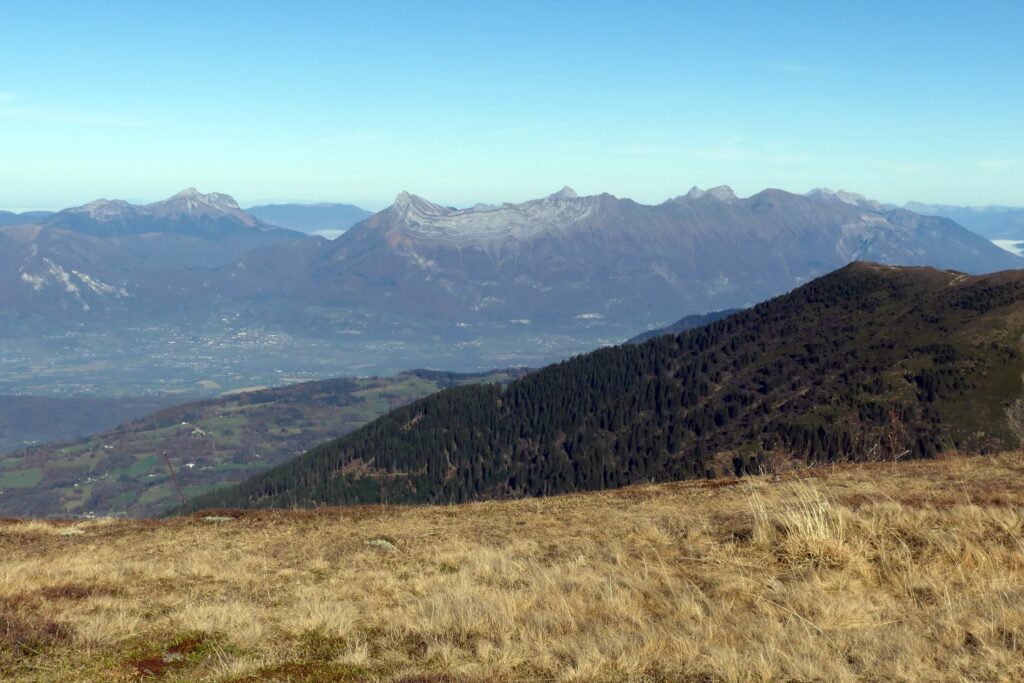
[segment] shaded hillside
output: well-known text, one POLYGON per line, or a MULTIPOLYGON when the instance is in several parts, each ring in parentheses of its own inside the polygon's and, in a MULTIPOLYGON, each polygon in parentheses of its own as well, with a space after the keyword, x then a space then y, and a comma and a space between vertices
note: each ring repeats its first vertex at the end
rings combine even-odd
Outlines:
POLYGON ((178 497, 164 458, 165 452, 186 495, 195 495, 240 481, 298 455, 315 444, 340 436, 399 406, 442 389, 470 382, 506 381, 523 373, 517 370, 468 375, 415 371, 384 378, 335 379, 242 393, 167 408, 78 441, 46 444, 0 457, 0 516, 126 513, 135 516, 154 514, 177 503, 178 497))
POLYGON ((709 324, 739 312, 743 309, 727 309, 701 314, 697 314, 686 316, 665 327, 649 330, 628 340, 627 343, 638 344, 657 337, 672 334, 676 334, 709 324))
POLYGON ((456 388, 402 408, 346 437, 321 446, 242 485, 195 500, 188 506, 307 506, 325 503, 458 501, 615 487, 633 483, 757 471, 766 461, 789 457, 804 462, 887 457, 926 457, 951 448, 980 452, 1018 447, 1024 416, 1021 335, 1024 330, 1024 270, 975 277, 953 272, 856 263, 777 298, 710 325, 645 343, 607 348, 545 368, 503 388, 491 385, 456 388))
POLYGON ((0 395, 0 456, 36 443, 76 439, 95 432, 111 428, 122 422, 144 416, 170 404, 176 400, 170 396, 115 398, 93 397, 59 398, 35 396, 18 396, 0 395))

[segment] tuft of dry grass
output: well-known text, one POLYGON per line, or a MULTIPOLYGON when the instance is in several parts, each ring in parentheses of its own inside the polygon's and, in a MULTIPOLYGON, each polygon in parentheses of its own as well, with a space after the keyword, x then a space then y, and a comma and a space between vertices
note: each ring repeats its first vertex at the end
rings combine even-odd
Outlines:
POLYGON ((100 520, 77 523, 0 520, 0 679, 16 681, 375 681, 398 682, 529 681, 1024 680, 1024 458, 1020 452, 997 456, 841 466, 785 473, 781 477, 655 485, 606 492, 451 507, 355 507, 293 512, 245 512, 214 523, 200 516, 162 521, 100 520))

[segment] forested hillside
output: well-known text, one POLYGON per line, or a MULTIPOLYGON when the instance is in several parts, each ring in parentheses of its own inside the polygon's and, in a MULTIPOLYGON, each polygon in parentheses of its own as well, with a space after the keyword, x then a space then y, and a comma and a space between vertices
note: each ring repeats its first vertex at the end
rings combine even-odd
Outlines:
POLYGON ((695 314, 686 316, 667 326, 646 331, 629 339, 626 343, 638 344, 653 338, 670 334, 677 334, 692 329, 703 326, 737 313, 743 309, 725 309, 701 314, 695 314))
POLYGON ((178 504, 178 486, 186 497, 243 481, 292 458, 315 445, 339 437, 396 408, 443 389, 476 382, 506 382, 526 372, 518 369, 466 374, 415 370, 388 377, 338 378, 239 393, 169 407, 150 414, 78 440, 42 444, 0 457, 0 516, 33 515, 41 516, 125 514, 132 516, 154 515, 178 504), (172 479, 168 465, 176 474, 172 479))
POLYGON ((489 385, 458 387, 415 402, 238 486, 193 500, 189 507, 306 506, 328 503, 461 501, 617 487, 631 483, 749 473, 785 460, 816 463, 834 460, 932 456, 949 448, 981 453, 1019 447, 1024 421, 1022 333, 1024 329, 1024 270, 974 277, 955 272, 855 263, 782 296, 706 326, 644 343, 606 348, 548 367, 503 387, 489 385))

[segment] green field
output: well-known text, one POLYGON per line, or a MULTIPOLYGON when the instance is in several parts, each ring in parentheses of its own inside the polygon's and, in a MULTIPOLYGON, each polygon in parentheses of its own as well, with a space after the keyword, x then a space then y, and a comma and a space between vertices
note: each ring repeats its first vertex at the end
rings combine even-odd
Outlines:
POLYGON ((0 490, 15 488, 32 487, 37 485, 42 481, 43 473, 41 469, 37 468, 20 470, 13 470, 4 472, 0 472, 0 490))

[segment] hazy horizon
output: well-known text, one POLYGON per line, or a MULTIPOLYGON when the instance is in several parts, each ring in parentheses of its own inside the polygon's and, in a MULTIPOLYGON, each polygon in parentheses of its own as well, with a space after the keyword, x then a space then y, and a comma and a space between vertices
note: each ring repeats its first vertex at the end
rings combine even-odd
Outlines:
MULTIPOLYGON (((728 185, 742 198, 750 196, 767 189, 776 189, 795 194, 805 194, 821 187, 819 186, 804 189, 778 187, 769 185, 747 192, 725 182, 715 184, 699 185, 691 184, 672 194, 659 199, 644 201, 632 196, 608 190, 589 192, 580 191, 575 185, 567 184, 529 196, 472 200, 458 203, 408 189, 398 189, 394 194, 405 191, 421 196, 440 205, 467 208, 480 204, 519 203, 543 197, 567 185, 583 196, 607 193, 621 199, 630 199, 642 204, 655 205, 685 193, 695 186, 705 190, 720 185, 728 185)), ((247 199, 223 188, 214 187, 208 188, 195 188, 202 193, 222 193, 233 197, 243 209, 256 206, 276 204, 311 205, 324 204, 338 204, 353 205, 363 209, 376 212, 389 207, 395 198, 382 203, 359 202, 343 198, 313 199, 304 198, 261 198, 247 199)), ((181 187, 159 196, 141 198, 137 197, 96 197, 86 200, 48 206, 10 207, 0 206, 0 211, 19 213, 38 211, 57 211, 82 205, 98 199, 125 200, 132 204, 143 205, 167 199, 185 188, 181 187)), ((885 201, 873 196, 865 195, 867 199, 877 200, 883 203, 901 206, 910 202, 940 205, 948 202, 924 202, 915 198, 893 201, 885 201)), ((975 209, 996 208, 1020 208, 1016 206, 972 203, 955 205, 975 209)), ((825 189, 865 194, 854 188, 832 187, 825 189)))

